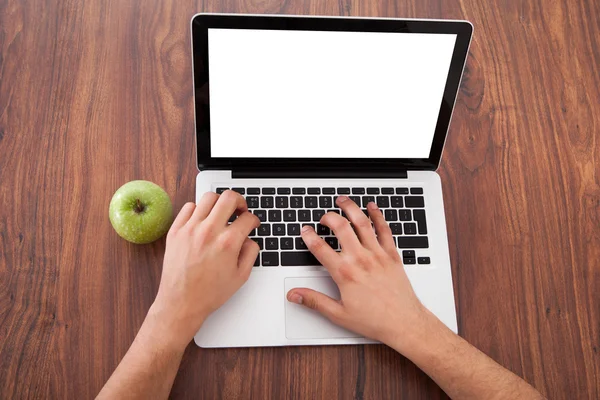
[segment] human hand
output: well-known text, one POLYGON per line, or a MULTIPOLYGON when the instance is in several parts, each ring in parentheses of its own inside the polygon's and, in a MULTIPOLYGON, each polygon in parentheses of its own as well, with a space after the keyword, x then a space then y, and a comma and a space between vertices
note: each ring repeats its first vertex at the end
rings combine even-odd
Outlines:
POLYGON ((329 272, 339 288, 341 296, 339 301, 308 288, 294 288, 287 293, 288 300, 306 306, 319 312, 336 324, 368 337, 403 348, 411 345, 412 340, 417 338, 419 334, 418 328, 424 325, 430 314, 416 297, 405 272, 390 229, 378 207, 373 203, 369 203, 367 208, 374 227, 374 232, 371 222, 357 205, 346 196, 340 196, 337 200, 338 205, 353 223, 354 229, 347 219, 336 213, 330 212, 323 216, 320 222, 333 230, 341 245, 342 251, 337 254, 312 228, 305 226, 302 231, 302 237, 309 249, 329 272))
POLYGON ((242 196, 232 191, 227 191, 220 195, 206 192, 197 205, 193 203, 185 204, 168 232, 161 280, 158 293, 149 313, 159 314, 158 318, 173 340, 186 346, 202 324, 206 317, 222 305, 247 281, 259 251, 258 245, 247 237, 251 231, 259 226, 259 219, 248 211, 246 202, 242 196), (227 222, 233 213, 238 214, 238 218, 228 227, 227 222))

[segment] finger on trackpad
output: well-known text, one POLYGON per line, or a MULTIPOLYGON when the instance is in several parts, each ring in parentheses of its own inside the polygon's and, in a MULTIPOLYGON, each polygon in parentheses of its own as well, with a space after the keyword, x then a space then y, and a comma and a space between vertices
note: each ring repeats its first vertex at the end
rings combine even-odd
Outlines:
MULTIPOLYGON (((362 336, 350 331, 349 331, 334 324, 318 313, 304 306, 293 303, 286 300, 285 313, 285 325, 286 337, 289 339, 311 339, 334 338, 353 338, 362 336)), ((325 294, 335 299, 340 299, 340 294, 337 286, 333 280, 329 277, 307 277, 303 278, 286 278, 284 283, 286 296, 289 290, 299 287, 310 288, 325 294)))

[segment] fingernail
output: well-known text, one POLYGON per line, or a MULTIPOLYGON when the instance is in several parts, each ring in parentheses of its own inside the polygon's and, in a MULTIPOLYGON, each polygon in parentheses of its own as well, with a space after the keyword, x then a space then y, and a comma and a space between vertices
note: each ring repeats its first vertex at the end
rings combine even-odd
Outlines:
POLYGON ((370 202, 367 204, 367 208, 371 209, 372 210, 377 210, 378 208, 378 207, 374 202, 370 202))
POLYGON ((308 225, 304 225, 302 228, 302 232, 307 232, 312 228, 308 225))
POLYGON ((303 303, 303 299, 301 295, 295 293, 289 296, 289 301, 290 301, 297 304, 301 304, 303 303))
POLYGON ((348 199, 348 197, 346 196, 339 196, 338 198, 338 202, 342 203, 343 202, 347 201, 348 199))

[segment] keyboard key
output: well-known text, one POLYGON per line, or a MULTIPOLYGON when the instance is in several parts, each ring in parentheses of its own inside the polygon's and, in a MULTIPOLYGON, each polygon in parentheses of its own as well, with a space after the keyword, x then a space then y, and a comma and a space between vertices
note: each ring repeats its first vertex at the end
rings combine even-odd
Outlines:
POLYGON ((306 193, 306 189, 304 188, 292 188, 292 193, 296 195, 302 195, 306 193))
POLYGON ((361 195, 365 194, 365 189, 363 188, 352 188, 352 194, 357 195, 361 195))
POLYGON ((279 242, 277 238, 271 237, 265 239, 265 246, 266 250, 278 250, 278 246, 279 242))
POLYGON ((256 259, 253 265, 255 267, 261 266, 260 265, 260 252, 256 259))
POLYGON ((313 210, 312 213, 313 221, 318 223, 325 214, 325 210, 321 210, 319 209, 317 210, 313 210))
POLYGON ((277 198, 276 196, 275 202, 276 208, 287 208, 289 207, 288 202, 288 197, 286 197, 278 196, 277 198))
POLYGON ((400 196, 392 196, 391 199, 391 206, 394 208, 401 208, 404 206, 403 202, 403 198, 400 196))
POLYGON ((390 205, 389 197, 387 196, 377 196, 376 200, 378 207, 383 208, 388 208, 390 205))
POLYGON ((259 197, 255 196, 247 196, 246 199, 246 203, 247 201, 248 208, 254 209, 259 207, 259 197))
POLYGON ((382 194, 394 194, 394 189, 392 188, 382 188, 381 191, 382 194))
POLYGON ((262 188, 262 194, 265 195, 274 195, 276 193, 275 188, 262 188))
POLYGON ((256 242, 259 246, 259 249, 262 250, 263 250, 264 246, 263 245, 263 238, 252 238, 252 240, 256 242))
POLYGON ((239 193, 239 194, 244 195, 245 193, 245 188, 241 188, 237 187, 236 188, 232 188, 233 191, 239 193))
POLYGON ((338 243, 338 239, 335 237, 325 237, 324 239, 326 242, 332 249, 337 250, 339 246, 338 243))
POLYGON ((247 190, 247 194, 250 195, 256 195, 260 194, 260 188, 248 188, 247 190))
POLYGON ((337 194, 342 195, 349 195, 350 193, 350 188, 346 188, 342 187, 343 188, 337 188, 337 194))
POLYGON ((288 222, 295 222, 296 220, 296 210, 284 210, 283 213, 283 221, 288 222))
POLYGON ((301 237, 296 237, 295 240, 295 246, 296 250, 304 250, 308 249, 305 243, 301 237))
POLYGON ((321 192, 320 188, 316 188, 312 187, 314 188, 308 188, 307 193, 310 194, 321 194, 321 192))
POLYGON ((307 251, 299 252, 290 252, 286 251, 281 253, 281 258, 282 266, 316 266, 321 265, 320 263, 313 254, 307 251))
POLYGON ((280 195, 289 195, 291 193, 291 189, 289 188, 277 188, 277 194, 280 195))
POLYGON ((284 224, 273 224, 273 235, 276 236, 284 236, 286 233, 286 225, 284 224))
POLYGON ((267 220, 267 214, 265 210, 254 210, 254 212, 253 213, 258 217, 261 222, 266 222, 267 220))
POLYGON ((258 229, 258 235, 261 236, 270 236, 271 232, 271 229, 269 224, 261 224, 258 229))
POLYGON ((217 194, 221 194, 225 191, 229 189, 227 188, 219 187, 221 188, 217 188, 216 191, 217 194))
POLYGON ((371 202, 375 202, 375 197, 373 196, 363 196, 362 199, 362 207, 364 207, 366 208, 368 203, 371 202))
POLYGON ((294 246, 294 243, 293 238, 287 237, 283 237, 281 238, 280 239, 280 246, 281 250, 293 250, 294 246))
POLYGON ((398 248, 412 248, 410 249, 429 248, 428 238, 425 236, 417 236, 405 237, 401 236, 397 238, 397 242, 398 248))
POLYGON ((265 197, 261 197, 261 208, 273 208, 274 206, 274 198, 270 196, 263 196, 265 197))
POLYGON ((331 195, 335 194, 335 188, 327 187, 329 188, 324 188, 322 189, 322 193, 327 195, 331 195))
POLYGON ((300 229, 300 224, 295 223, 293 224, 288 224, 287 227, 287 234, 290 236, 299 236, 301 232, 300 229))
POLYGON ((416 257, 415 252, 414 250, 403 250, 402 253, 402 257, 405 258, 414 258, 416 257))
POLYGON ((317 208, 318 206, 318 201, 316 196, 309 196, 305 197, 305 204, 306 208, 317 208))
POLYGON ((417 227, 415 223, 411 222, 409 223, 404 223, 404 234, 407 235, 413 235, 417 234, 417 227))
POLYGON ((375 195, 380 193, 380 189, 378 188, 367 188, 367 194, 375 195))
POLYGON ((257 236, 257 229, 253 229, 250 233, 249 236, 257 236))
POLYGON ((278 222, 282 221, 282 215, 281 210, 269 210, 268 213, 269 222, 278 222))
POLYGON ((360 206, 361 202, 361 200, 360 196, 349 196, 350 201, 351 200, 355 203, 360 206))
POLYGON ((317 224, 316 231, 317 234, 323 236, 330 235, 331 233, 330 229, 326 226, 321 224, 317 224))
POLYGON ((396 188, 396 194, 409 194, 409 192, 408 188, 403 187, 401 188, 396 188))
POLYGON ((294 196, 290 197, 290 207, 293 208, 302 208, 303 206, 303 198, 299 196, 294 196))
POLYGON ((268 252, 264 251, 265 252, 262 252, 262 267, 278 266, 279 264, 279 254, 276 252, 268 252))
POLYGON ((386 222, 387 221, 397 221, 398 219, 397 210, 393 209, 387 209, 384 214, 386 222))
POLYGON ((401 235, 402 233, 402 224, 400 223, 390 223, 390 228, 392 232, 393 235, 401 235))
POLYGON ((332 209, 327 211, 330 212, 340 214, 340 210, 336 209, 332 209))
POLYGON ((313 228, 314 230, 316 225, 313 223, 302 223, 301 225, 302 227, 307 226, 309 226, 313 228))
POLYGON ((399 220, 402 221, 411 221, 412 219, 410 210, 402 209, 403 210, 398 210, 399 216, 399 220))
POLYGON ((423 194, 423 188, 413 187, 415 188, 411 188, 410 191, 411 194, 423 194))
POLYGON ((413 215, 416 222, 417 222, 418 232, 420 234, 427 234, 427 228, 426 223, 425 210, 419 209, 413 211, 413 215))
POLYGON ((416 262, 415 258, 407 258, 403 259, 403 264, 406 265, 412 265, 416 264, 416 262))
POLYGON ((333 201, 331 196, 323 196, 319 197, 319 207, 322 208, 329 208, 333 207, 333 201))
POLYGON ((405 203, 407 208, 423 208, 424 206, 424 197, 420 196, 406 196, 405 199, 405 203))
POLYGON ((418 264, 430 264, 430 258, 428 257, 418 257, 417 262, 418 260, 418 264))
POLYGON ((311 221, 311 214, 310 210, 298 210, 298 221, 305 222, 311 221))
POLYGON ((231 215, 231 216, 228 221, 230 223, 234 222, 237 217, 237 216, 238 215, 235 214, 231 215))

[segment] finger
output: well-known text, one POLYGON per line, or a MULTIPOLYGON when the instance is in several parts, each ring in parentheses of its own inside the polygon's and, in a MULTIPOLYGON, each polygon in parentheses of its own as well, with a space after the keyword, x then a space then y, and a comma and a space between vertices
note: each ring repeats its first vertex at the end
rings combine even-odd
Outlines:
POLYGON ((231 225, 226 228, 229 234, 234 234, 238 238, 238 242, 241 247, 245 239, 247 239, 253 229, 255 229, 260 225, 260 221, 257 216, 249 212, 243 212, 231 225))
POLYGON ((338 239, 342 247, 342 250, 355 249, 361 248, 362 245, 347 219, 336 213, 329 212, 321 218, 320 224, 330 227, 338 239))
POLYGON ((369 219, 358 206, 357 204, 352 201, 346 196, 340 196, 337 200, 338 206, 342 209, 354 226, 356 232, 361 243, 368 249, 373 249, 379 246, 376 237, 369 219))
POLYGON ((259 251, 259 247, 257 243, 250 239, 246 238, 241 248, 239 257, 238 262, 238 266, 241 277, 246 281, 250 274, 255 261, 258 256, 259 251))
POLYGON ((216 226, 226 225, 230 217, 235 213, 240 214, 243 212, 248 210, 247 204, 244 198, 239 193, 229 190, 227 190, 221 195, 206 219, 216 226))
POLYGON ((309 226, 304 226, 301 233, 303 241, 304 241, 310 251, 317 259, 330 273, 333 277, 334 273, 333 269, 337 269, 337 265, 340 260, 340 256, 320 237, 317 234, 313 228, 309 226))
POLYGON ((190 220, 195 223, 198 223, 202 221, 207 218, 220 196, 213 192, 207 192, 203 194, 200 200, 197 204, 193 214, 190 220))
POLYGON ((342 306, 339 302, 324 294, 307 288, 294 288, 287 293, 287 297, 288 301, 305 306, 318 312, 334 322, 339 320, 343 310, 342 306))
POLYGON ((177 230, 184 226, 192 216, 196 206, 193 202, 188 202, 182 207, 170 228, 173 231, 177 230))
POLYGON ((382 248, 391 256, 396 260, 399 260, 399 256, 391 230, 381 211, 375 203, 369 202, 367 207, 370 217, 373 222, 377 236, 377 239, 382 248))

